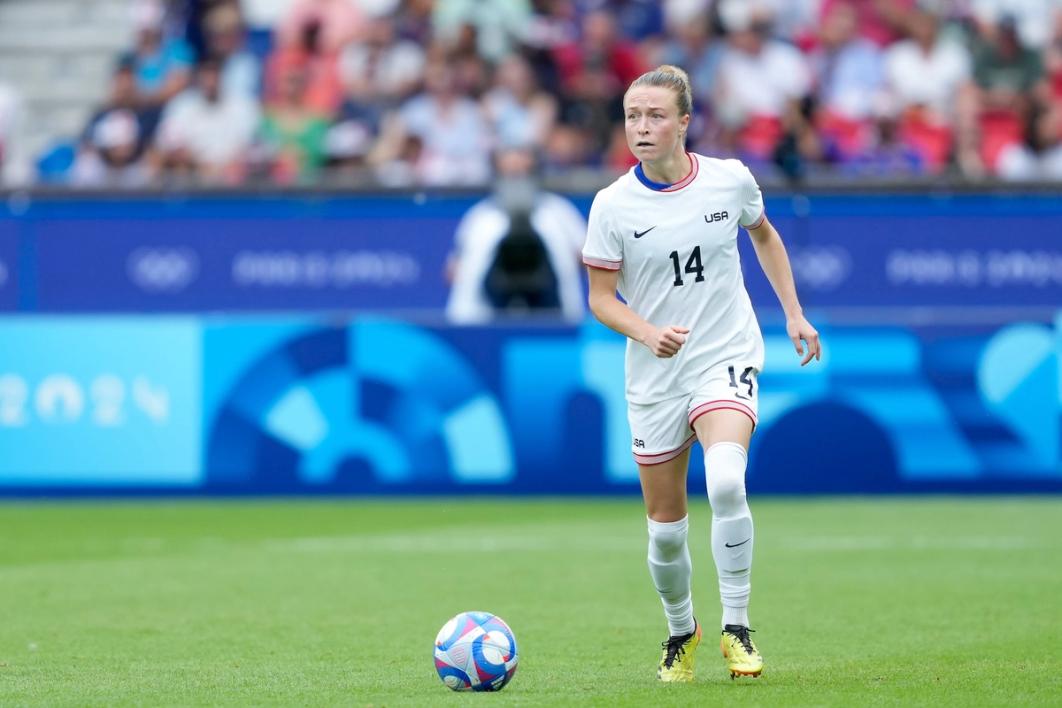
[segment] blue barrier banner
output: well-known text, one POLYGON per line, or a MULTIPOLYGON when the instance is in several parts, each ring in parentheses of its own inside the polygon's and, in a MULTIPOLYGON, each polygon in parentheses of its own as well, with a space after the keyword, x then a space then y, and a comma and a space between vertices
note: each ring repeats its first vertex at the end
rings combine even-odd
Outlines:
MULTIPOLYGON (((0 258, 9 273, 0 283, 0 308, 50 312, 166 312, 338 310, 442 310, 449 292, 443 271, 459 220, 477 199, 408 194, 384 197, 258 197, 110 202, 92 200, 36 202, 0 227, 0 258)), ((765 208, 787 244, 800 294, 807 307, 964 307, 1053 308, 1062 302, 1062 243, 1054 235, 1062 231, 1062 200, 1052 196, 768 196, 765 208)), ((748 236, 738 237, 748 288, 756 306, 777 307, 774 296, 758 265, 748 236)), ((576 195, 573 200, 586 214, 593 195, 576 195)))
POLYGON ((200 432, 201 346, 199 325, 192 319, 16 317, 0 320, 0 454, 0 485, 20 487, 191 487, 202 483, 200 432))
POLYGON ((266 198, 206 199, 175 202, 153 199, 131 202, 42 202, 29 209, 21 220, 35 247, 33 309, 52 312, 137 311, 180 312, 224 310, 389 309, 441 309, 449 291, 443 274, 458 217, 474 200, 450 199, 436 202, 404 196, 321 199, 266 198))
POLYGON ((219 220, 190 222, 184 220, 88 222, 57 221, 38 225, 39 309, 47 311, 142 310, 276 310, 383 307, 392 308, 441 308, 445 302, 444 266, 452 231, 429 220, 360 220, 353 222, 327 221, 312 224, 248 219, 235 221, 219 220))
MULTIPOLYGON (((798 287, 806 307, 927 307, 958 306, 1055 307, 1062 302, 1062 243, 1054 236, 1062 230, 1062 201, 1056 197, 966 195, 954 197, 817 197, 767 201, 767 210, 787 245, 798 287)), ((748 239, 740 239, 748 287, 756 305, 772 305, 776 302, 768 284, 760 272, 748 239)))
MULTIPOLYGON (((623 393, 624 339, 593 321, 576 328, 547 326, 456 328, 381 317, 131 318, 0 318, 0 399, 0 490, 188 491, 210 493, 634 493, 639 487, 623 393)), ((748 480, 751 491, 785 493, 954 491, 1062 491, 1062 315, 1060 310, 1054 320, 1015 322, 1001 326, 839 325, 820 313, 811 313, 826 345, 823 361, 802 368, 782 327, 766 326, 767 358, 761 374, 759 424, 751 447, 748 480)), ((701 454, 691 455, 691 487, 704 487, 701 454)))
POLYGON ((15 221, 0 218, 0 311, 16 310, 18 306, 18 231, 15 221))

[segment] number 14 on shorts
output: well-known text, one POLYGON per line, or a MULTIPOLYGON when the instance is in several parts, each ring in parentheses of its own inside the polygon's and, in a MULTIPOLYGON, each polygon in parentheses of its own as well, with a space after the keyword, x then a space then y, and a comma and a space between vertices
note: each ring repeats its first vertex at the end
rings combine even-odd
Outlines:
POLYGON ((754 394, 756 368, 752 367, 746 367, 738 377, 735 366, 731 365, 728 368, 729 386, 735 389, 735 396, 740 399, 747 400, 751 400, 754 394))

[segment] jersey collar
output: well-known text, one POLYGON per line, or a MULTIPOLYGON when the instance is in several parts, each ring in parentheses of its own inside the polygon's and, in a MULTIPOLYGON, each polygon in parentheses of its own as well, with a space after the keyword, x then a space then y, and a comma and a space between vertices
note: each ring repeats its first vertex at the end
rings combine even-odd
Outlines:
POLYGON ((696 178, 699 168, 699 162, 688 152, 686 154, 689 159, 691 167, 689 173, 679 181, 673 184, 654 182, 645 175, 641 161, 634 167, 634 173, 638 180, 645 186, 655 191, 664 192, 672 192, 677 191, 689 185, 696 178))

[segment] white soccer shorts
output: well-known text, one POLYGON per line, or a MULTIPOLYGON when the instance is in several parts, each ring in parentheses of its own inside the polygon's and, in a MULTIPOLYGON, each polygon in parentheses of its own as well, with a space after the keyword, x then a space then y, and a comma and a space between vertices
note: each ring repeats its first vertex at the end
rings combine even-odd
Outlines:
POLYGON ((757 422, 758 398, 757 368, 745 365, 729 364, 711 369, 707 372, 694 392, 648 404, 628 403, 628 417, 632 435, 632 452, 636 461, 643 465, 659 464, 675 458, 692 445, 696 437, 692 426, 695 420, 705 413, 715 410, 734 410, 746 414, 755 426, 757 422))

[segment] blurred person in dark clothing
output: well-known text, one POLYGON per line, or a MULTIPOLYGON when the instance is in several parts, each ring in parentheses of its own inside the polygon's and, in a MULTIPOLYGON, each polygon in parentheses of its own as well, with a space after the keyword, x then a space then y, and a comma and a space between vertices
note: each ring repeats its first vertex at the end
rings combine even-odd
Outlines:
POLYGON ((134 67, 130 61, 122 60, 112 76, 110 92, 107 101, 95 110, 87 122, 80 138, 72 178, 77 185, 121 184, 125 186, 142 186, 147 174, 139 163, 152 139, 159 121, 161 110, 156 106, 142 107, 138 100, 134 67))
POLYGON ((94 111, 87 122, 81 138, 84 143, 91 143, 91 136, 96 124, 100 122, 110 113, 117 110, 132 112, 136 119, 139 138, 137 151, 139 156, 153 138, 162 111, 156 106, 141 106, 138 102, 136 83, 133 65, 126 60, 122 60, 116 67, 111 79, 111 84, 107 100, 94 111))
MULTIPOLYGON (((997 24, 979 22, 972 52, 972 75, 964 87, 960 102, 961 120, 965 129, 959 155, 960 165, 967 174, 997 173, 1008 153, 1025 152, 1027 139, 1032 137, 1032 122, 1034 118, 1034 92, 1044 75, 1042 60, 1038 52, 1022 45, 1014 17, 1006 16, 997 24)), ((1020 169, 1016 162, 1012 169, 1020 169)))
POLYGON ((541 190, 536 177, 536 158, 532 149, 523 147, 501 149, 495 156, 496 180, 493 195, 472 206, 459 223, 455 237, 455 248, 448 267, 452 288, 446 312, 451 323, 478 324, 487 322, 502 314, 554 314, 570 322, 579 322, 585 313, 579 251, 585 236, 586 221, 574 205, 564 197, 541 190))

